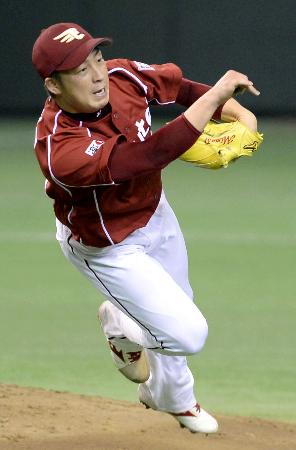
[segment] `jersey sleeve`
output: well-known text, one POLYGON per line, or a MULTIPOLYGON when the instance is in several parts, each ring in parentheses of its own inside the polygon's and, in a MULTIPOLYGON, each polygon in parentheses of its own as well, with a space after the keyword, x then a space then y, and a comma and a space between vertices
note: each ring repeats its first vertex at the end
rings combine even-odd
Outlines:
POLYGON ((142 87, 148 102, 154 101, 159 104, 167 104, 175 102, 179 91, 182 78, 182 71, 178 66, 172 63, 160 64, 161 65, 153 64, 149 65, 145 63, 123 59, 116 60, 108 61, 109 74, 117 70, 122 70, 123 73, 142 87))
MULTIPOLYGON (((198 99, 211 89, 211 86, 205 84, 192 81, 185 78, 182 78, 179 91, 176 100, 177 103, 186 107, 188 107, 194 103, 198 99)), ((212 117, 215 120, 221 120, 221 114, 224 103, 217 108, 212 117)))
POLYGON ((86 135, 85 129, 81 128, 72 128, 71 131, 63 131, 50 135, 46 139, 48 172, 53 182, 63 187, 86 187, 113 184, 113 182, 109 168, 109 158, 114 146, 117 143, 125 140, 124 136, 119 134, 109 139, 98 137, 95 139, 86 135))
POLYGON ((115 146, 110 161, 110 168, 114 181, 119 183, 138 176, 147 175, 164 168, 171 162, 177 158, 194 144, 201 134, 186 118, 183 114, 159 129, 143 142, 127 143, 123 143, 115 146))

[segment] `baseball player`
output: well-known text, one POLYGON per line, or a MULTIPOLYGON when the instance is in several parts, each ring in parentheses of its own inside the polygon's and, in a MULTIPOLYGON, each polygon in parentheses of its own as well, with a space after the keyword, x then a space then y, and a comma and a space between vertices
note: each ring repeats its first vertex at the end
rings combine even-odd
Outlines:
POLYGON ((208 330, 206 319, 193 301, 193 294, 189 283, 186 247, 176 218, 165 197, 161 182, 161 170, 187 150, 198 139, 209 120, 213 118, 229 121, 239 119, 256 131, 256 117, 232 98, 235 89, 245 89, 255 95, 260 95, 246 75, 230 70, 212 87, 185 79, 179 67, 173 64, 153 65, 122 59, 103 61, 102 47, 111 43, 109 38, 94 38, 78 24, 58 23, 42 31, 33 46, 32 60, 49 94, 36 128, 35 150, 42 171, 46 179, 46 193, 52 199, 56 217, 57 239, 65 256, 101 293, 105 299, 99 309, 99 318, 108 342, 115 365, 124 376, 139 384, 139 400, 148 407, 171 414, 181 425, 193 432, 215 433, 218 428, 217 420, 199 406, 193 390, 193 377, 187 365, 186 356, 199 352, 204 346, 208 330), (185 106, 185 112, 152 134, 149 104, 165 105, 175 103, 185 106))

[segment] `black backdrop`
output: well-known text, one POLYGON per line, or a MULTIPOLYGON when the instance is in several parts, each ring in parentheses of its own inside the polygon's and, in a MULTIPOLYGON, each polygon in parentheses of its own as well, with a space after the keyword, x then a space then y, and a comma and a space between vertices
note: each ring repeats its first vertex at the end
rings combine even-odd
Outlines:
POLYGON ((259 114, 286 114, 295 115, 296 95, 295 71, 296 67, 296 0, 290 0, 183 0, 124 0, 38 1, 34 0, 6 1, 2 0, 0 5, 1 37, 0 41, 1 59, 1 114, 36 114, 40 110, 45 96, 41 80, 31 67, 31 52, 32 46, 41 29, 57 22, 78 22, 94 35, 99 36, 107 35, 114 37, 114 46, 105 50, 105 58, 125 57, 149 63, 157 63, 172 61, 180 65, 186 77, 211 84, 215 82, 227 69, 232 68, 248 74, 263 94, 255 101, 246 95, 242 100, 246 106, 252 105, 253 110, 259 114))

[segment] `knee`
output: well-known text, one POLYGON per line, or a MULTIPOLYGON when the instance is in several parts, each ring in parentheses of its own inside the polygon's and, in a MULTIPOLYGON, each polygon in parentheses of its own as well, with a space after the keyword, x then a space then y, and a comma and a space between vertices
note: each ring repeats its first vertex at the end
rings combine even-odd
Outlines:
POLYGON ((206 319, 202 316, 198 318, 198 321, 192 321, 187 325, 183 331, 182 336, 179 335, 178 343, 180 347, 180 351, 185 355, 190 355, 195 354, 201 351, 205 344, 208 334, 208 327, 206 319))

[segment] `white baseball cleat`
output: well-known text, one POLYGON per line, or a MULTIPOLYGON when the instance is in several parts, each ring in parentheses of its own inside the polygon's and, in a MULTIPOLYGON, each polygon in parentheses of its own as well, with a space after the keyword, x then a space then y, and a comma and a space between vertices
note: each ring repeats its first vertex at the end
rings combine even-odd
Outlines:
MULTIPOLYGON (((179 423, 181 428, 187 428, 190 432, 195 433, 203 433, 208 434, 217 432, 218 428, 218 424, 215 418, 208 413, 197 404, 194 407, 186 411, 178 413, 173 413, 168 411, 164 411, 174 417, 179 423)), ((155 406, 152 406, 152 402, 148 403, 143 390, 141 390, 141 385, 139 388, 139 399, 141 403, 145 405, 146 408, 151 408, 156 410, 155 406)))
POLYGON ((208 434, 217 432, 218 428, 218 424, 215 418, 208 413, 203 409, 202 409, 198 403, 193 408, 189 410, 182 413, 170 413, 179 423, 182 428, 187 428, 193 433, 199 432, 208 434))
POLYGON ((111 336, 109 331, 113 329, 112 318, 116 320, 114 313, 114 306, 109 301, 105 301, 100 307, 98 311, 98 316, 110 348, 112 358, 115 365, 124 376, 135 383, 143 383, 148 380, 150 373, 149 363, 144 350, 141 346, 129 340, 125 337, 111 336))

